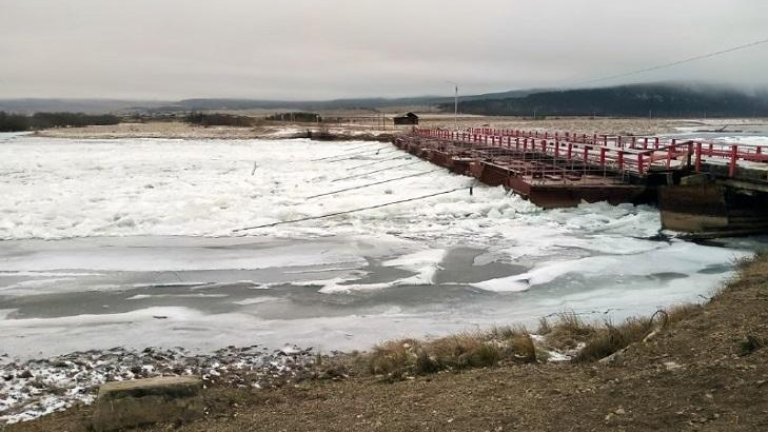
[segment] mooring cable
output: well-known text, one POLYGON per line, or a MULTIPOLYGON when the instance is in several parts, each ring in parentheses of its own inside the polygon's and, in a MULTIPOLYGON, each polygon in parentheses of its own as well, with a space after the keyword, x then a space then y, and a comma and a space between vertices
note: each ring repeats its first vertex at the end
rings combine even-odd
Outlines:
MULTIPOLYGON (((333 159, 340 157, 350 156, 356 153, 344 153, 342 154, 335 155, 333 156, 325 157, 317 159, 312 159, 309 161, 323 161, 333 159)), ((371 146, 372 145, 378 145, 381 143, 371 143, 373 144, 368 144, 364 146, 357 147, 350 149, 346 149, 349 151, 353 151, 358 150, 362 148, 367 148, 371 146)), ((367 150, 364 152, 359 152, 362 153, 366 153, 371 151, 373 150, 367 150)), ((380 149, 387 148, 385 147, 381 147, 380 149)))
POLYGON ((386 148, 387 147, 383 147, 375 150, 368 150, 362 151, 333 156, 332 157, 312 160, 309 161, 315 162, 320 161, 333 162, 337 160, 345 160, 349 157, 355 157, 373 153, 377 153, 386 148))
POLYGON ((392 158, 384 159, 380 159, 370 163, 367 163, 347 168, 349 170, 354 170, 360 168, 378 164, 384 162, 401 159, 406 158, 411 156, 407 154, 405 155, 397 156, 392 158))
POLYGON ((393 151, 389 151, 382 153, 380 151, 384 149, 380 149, 375 152, 367 152, 340 159, 336 159, 328 161, 330 163, 344 161, 353 159, 370 154, 376 155, 385 154, 391 154, 399 151, 399 149, 394 149, 393 151))
POLYGON ((335 182, 363 177, 393 169, 395 169, 422 163, 421 159, 407 163, 377 170, 361 174, 354 175, 335 179, 330 182, 335 182))
POLYGON ((311 196, 304 198, 308 200, 336 194, 350 191, 357 190, 401 180, 411 178, 422 176, 440 171, 441 170, 431 170, 433 171, 422 172, 408 175, 392 179, 385 180, 367 184, 359 186, 342 189, 331 192, 311 196))
POLYGON ((467 189, 467 187, 463 187, 450 190, 412 198, 390 202, 372 206, 345 211, 332 213, 318 216, 306 217, 292 220, 284 221, 237 229, 236 229, 231 232, 236 233, 258 229, 297 223, 306 221, 323 219, 360 212, 370 210, 381 208, 404 203, 422 200, 434 197, 448 194, 467 189))

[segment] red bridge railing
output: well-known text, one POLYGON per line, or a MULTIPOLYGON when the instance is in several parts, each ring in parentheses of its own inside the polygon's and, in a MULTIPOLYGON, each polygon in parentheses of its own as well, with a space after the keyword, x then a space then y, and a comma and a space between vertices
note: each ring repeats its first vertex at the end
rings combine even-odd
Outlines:
POLYGON ((688 140, 681 142, 674 138, 587 134, 512 130, 503 130, 484 128, 474 128, 463 131, 454 131, 439 129, 416 129, 415 133, 419 136, 452 141, 493 148, 508 148, 517 151, 536 153, 560 159, 580 161, 587 164, 622 172, 628 172, 643 176, 652 170, 672 170, 681 169, 692 165, 697 172, 701 172, 705 163, 727 163, 729 177, 734 177, 740 164, 747 163, 768 163, 768 147, 751 145, 688 140))

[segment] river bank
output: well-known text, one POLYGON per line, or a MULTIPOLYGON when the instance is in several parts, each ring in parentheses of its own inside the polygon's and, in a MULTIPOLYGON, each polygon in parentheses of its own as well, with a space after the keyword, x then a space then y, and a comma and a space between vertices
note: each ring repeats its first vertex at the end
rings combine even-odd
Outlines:
MULTIPOLYGON (((167 122, 122 123, 115 125, 48 129, 35 132, 38 137, 81 139, 167 138, 172 139, 276 139, 309 138, 341 140, 364 140, 389 141, 394 134, 410 131, 410 126, 382 125, 379 116, 368 123, 360 120, 350 120, 337 124, 319 125, 311 123, 264 123, 254 127, 209 126, 203 127, 181 122, 167 122)), ((438 127, 452 130, 456 125, 461 129, 473 127, 487 127, 499 129, 510 129, 571 132, 589 134, 598 133, 624 135, 664 135, 685 132, 724 132, 765 134, 768 129, 768 121, 761 119, 662 119, 570 117, 537 119, 514 117, 461 116, 455 121, 452 115, 426 114, 421 118, 420 126, 426 128, 438 127)))
POLYGON ((385 129, 363 125, 350 124, 338 125, 318 125, 311 123, 300 123, 266 124, 252 127, 210 126, 206 127, 180 122, 147 122, 143 123, 122 123, 115 125, 46 129, 34 132, 32 136, 50 138, 83 139, 181 139, 194 140, 207 139, 238 140, 249 139, 274 140, 307 138, 323 141, 374 141, 389 142, 398 131, 393 127, 385 129))
MULTIPOLYGON (((705 305, 646 341, 634 344, 611 362, 577 363, 513 364, 458 372, 446 372, 392 383, 365 376, 342 379, 310 380, 269 390, 237 389, 227 385, 210 388, 204 393, 210 414, 205 419, 179 427, 181 431, 287 430, 294 431, 376 430, 397 431, 415 430, 494 431, 517 430, 545 431, 562 429, 563 419, 568 419, 570 430, 579 431, 612 429, 632 431, 662 430, 731 431, 763 431, 768 425, 768 306, 768 258, 764 255, 749 263, 742 264, 739 275, 705 305)), ((83 430, 90 408, 79 407, 66 412, 45 417, 37 421, 9 426, 8 431, 83 430)), ((144 430, 166 430, 164 424, 144 430)))

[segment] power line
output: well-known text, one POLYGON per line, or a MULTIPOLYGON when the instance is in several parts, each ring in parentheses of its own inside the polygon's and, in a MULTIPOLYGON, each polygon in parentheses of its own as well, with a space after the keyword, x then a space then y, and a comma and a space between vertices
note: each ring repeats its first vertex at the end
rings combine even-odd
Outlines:
POLYGON ((768 43, 768 39, 761 40, 710 53, 696 56, 664 64, 628 72, 590 80, 578 81, 572 84, 573 85, 592 83, 627 77, 644 73, 677 66, 683 64, 697 61, 718 56, 768 43))

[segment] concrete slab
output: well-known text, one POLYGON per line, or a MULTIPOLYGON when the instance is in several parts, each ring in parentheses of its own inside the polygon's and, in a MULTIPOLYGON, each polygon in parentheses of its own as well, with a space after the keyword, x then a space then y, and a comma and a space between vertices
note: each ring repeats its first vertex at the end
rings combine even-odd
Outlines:
POLYGON ((201 395, 202 381, 194 377, 159 377, 148 379, 107 383, 100 388, 92 421, 93 431, 104 432, 157 423, 170 423, 187 422, 203 415, 203 404, 201 395))

